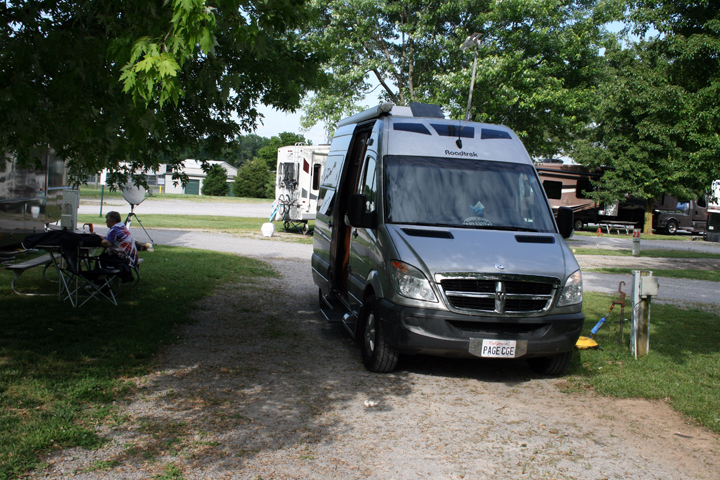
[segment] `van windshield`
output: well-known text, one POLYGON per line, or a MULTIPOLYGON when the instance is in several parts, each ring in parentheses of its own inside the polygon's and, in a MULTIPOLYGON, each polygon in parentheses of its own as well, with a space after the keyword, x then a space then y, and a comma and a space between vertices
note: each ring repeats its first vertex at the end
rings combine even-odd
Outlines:
POLYGON ((555 232, 553 219, 533 167, 530 165, 478 160, 399 156, 385 156, 385 215, 387 223, 396 223, 453 227, 514 230, 520 231, 555 232))

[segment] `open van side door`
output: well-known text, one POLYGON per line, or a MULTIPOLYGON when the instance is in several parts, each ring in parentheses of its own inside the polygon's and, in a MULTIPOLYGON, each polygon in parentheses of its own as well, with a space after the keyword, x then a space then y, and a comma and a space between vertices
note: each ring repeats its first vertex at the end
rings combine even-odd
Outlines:
MULTIPOLYGON (((377 243, 375 228, 365 227, 352 227, 351 232, 348 275, 348 299, 353 311, 358 311, 361 307, 368 276, 381 261, 377 243)), ((379 132, 374 132, 367 141, 367 147, 360 170, 360 178, 355 193, 365 195, 365 215, 371 217, 377 214, 378 191, 379 171, 377 147, 379 132)))

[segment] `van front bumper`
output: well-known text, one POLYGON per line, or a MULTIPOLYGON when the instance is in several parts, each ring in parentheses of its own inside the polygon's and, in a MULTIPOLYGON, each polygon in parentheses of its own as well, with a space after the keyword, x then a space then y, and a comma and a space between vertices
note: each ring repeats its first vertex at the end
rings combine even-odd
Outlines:
POLYGON ((519 345, 527 346, 525 353, 519 356, 526 358, 554 355, 572 350, 578 340, 584 321, 583 312, 537 317, 513 317, 465 315, 447 311, 415 308, 397 305, 383 299, 379 303, 379 314, 388 343, 396 351, 407 354, 423 354, 453 357, 477 357, 470 350, 471 339, 476 342, 483 339, 506 340, 516 340, 519 345))

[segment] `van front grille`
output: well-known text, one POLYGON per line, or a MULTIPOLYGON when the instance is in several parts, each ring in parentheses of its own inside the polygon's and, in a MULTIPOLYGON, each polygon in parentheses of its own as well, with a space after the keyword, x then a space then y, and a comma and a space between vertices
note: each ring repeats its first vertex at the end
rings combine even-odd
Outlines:
MULTIPOLYGON (((468 278, 471 274, 462 278, 440 278, 440 285, 451 309, 476 312, 500 314, 539 314, 548 310, 552 304, 555 293, 559 286, 559 281, 549 278, 538 281, 536 276, 526 280, 517 275, 505 276, 494 275, 490 278, 468 278)), ((449 274, 443 274, 439 277, 444 277, 449 274)))

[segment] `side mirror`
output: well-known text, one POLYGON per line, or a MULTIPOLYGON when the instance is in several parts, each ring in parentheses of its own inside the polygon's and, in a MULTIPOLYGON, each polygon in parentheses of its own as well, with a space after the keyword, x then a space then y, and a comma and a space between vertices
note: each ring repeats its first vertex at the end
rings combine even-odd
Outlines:
POLYGON ((346 222, 351 226, 357 228, 376 228, 376 219, 375 212, 367 213, 366 208, 367 198, 362 194, 354 194, 349 197, 348 210, 345 216, 346 222))
POLYGON ((568 238, 572 235, 574 227, 574 215, 573 210, 569 207, 560 207, 558 210, 557 219, 557 223, 559 232, 563 238, 568 238))

